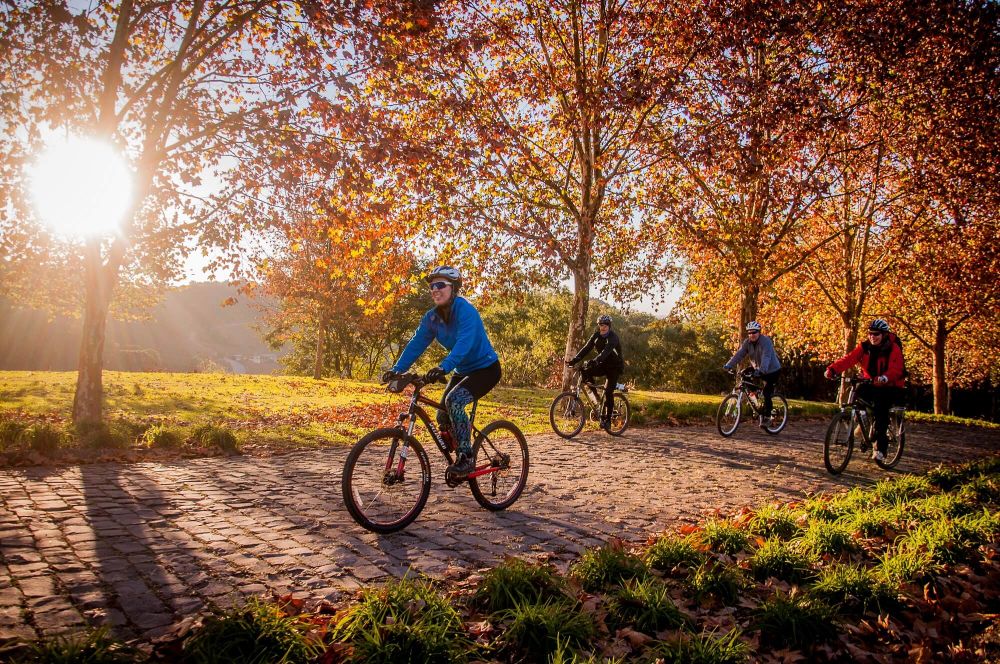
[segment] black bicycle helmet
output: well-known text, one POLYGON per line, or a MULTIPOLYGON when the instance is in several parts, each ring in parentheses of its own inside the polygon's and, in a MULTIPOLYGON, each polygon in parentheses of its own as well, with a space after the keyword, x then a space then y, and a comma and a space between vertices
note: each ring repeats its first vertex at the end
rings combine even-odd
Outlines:
POLYGON ((598 325, 605 325, 612 326, 612 319, 610 315, 604 314, 599 317, 597 321, 598 325))

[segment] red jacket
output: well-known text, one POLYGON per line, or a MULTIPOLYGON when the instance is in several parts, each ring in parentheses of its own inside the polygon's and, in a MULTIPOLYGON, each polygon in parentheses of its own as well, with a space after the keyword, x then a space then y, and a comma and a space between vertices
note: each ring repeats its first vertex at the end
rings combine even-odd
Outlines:
POLYGON ((831 364, 828 368, 839 374, 850 368, 856 364, 860 366, 862 376, 873 380, 881 375, 885 375, 889 381, 883 384, 873 383, 877 385, 895 387, 905 387, 904 374, 904 363, 901 349, 893 333, 888 333, 880 346, 874 346, 868 341, 863 341, 849 353, 831 364))

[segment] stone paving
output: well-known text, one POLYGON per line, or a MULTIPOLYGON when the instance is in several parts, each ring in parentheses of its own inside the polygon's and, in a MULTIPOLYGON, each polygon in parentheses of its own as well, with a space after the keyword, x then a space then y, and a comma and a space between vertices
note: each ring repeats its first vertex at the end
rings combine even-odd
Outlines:
MULTIPOLYGON (((450 489, 442 482, 443 461, 433 457, 435 475, 430 500, 418 520, 401 533, 381 537, 364 531, 351 520, 341 501, 339 480, 346 449, 311 451, 267 458, 231 457, 129 465, 107 464, 0 471, 0 638, 47 636, 86 625, 109 624, 121 638, 154 639, 183 618, 209 606, 226 607, 246 596, 293 593, 296 598, 338 600, 363 585, 411 572, 441 579, 498 563, 505 555, 546 556, 564 568, 582 551, 614 536, 638 541, 718 509, 726 511, 771 500, 793 500, 815 491, 835 491, 872 483, 887 474, 857 454, 843 476, 828 476, 822 461, 823 422, 794 422, 776 438, 744 424, 732 439, 723 439, 710 427, 637 428, 616 439, 594 431, 567 442, 550 434, 530 437, 531 472, 522 498, 506 512, 492 513, 478 507, 467 488, 450 489)), ((900 472, 919 472, 939 462, 959 461, 994 453, 1000 446, 1000 433, 947 425, 911 425, 900 472)))

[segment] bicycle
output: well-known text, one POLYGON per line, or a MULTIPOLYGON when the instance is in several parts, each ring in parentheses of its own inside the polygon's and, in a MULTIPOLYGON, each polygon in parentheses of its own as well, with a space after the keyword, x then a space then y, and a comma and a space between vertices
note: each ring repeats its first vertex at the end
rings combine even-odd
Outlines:
MULTIPOLYGON (((369 531, 385 534, 401 530, 414 521, 423 509, 430 494, 431 466, 427 452, 413 434, 417 421, 422 423, 449 466, 455 461, 457 450, 450 431, 442 432, 433 426, 423 405, 440 410, 443 406, 420 393, 430 382, 424 377, 409 373, 396 375, 388 384, 388 391, 398 394, 411 384, 413 388, 407 411, 398 415, 396 426, 376 429, 360 439, 347 455, 342 474, 342 495, 348 511, 356 522, 369 531), (407 470, 407 463, 415 460, 419 468, 407 470)), ((473 403, 470 419, 475 470, 462 478, 446 470, 445 481, 452 489, 467 481, 476 501, 487 510, 495 511, 504 510, 516 501, 525 487, 529 466, 529 454, 525 436, 515 424, 504 420, 493 421, 480 430, 473 424, 479 400, 473 403)))
MULTIPOLYGON (((603 411, 604 391, 592 382, 584 381, 582 372, 576 368, 572 388, 557 395, 549 408, 550 423, 557 434, 566 439, 570 439, 580 433, 587 419, 598 422, 603 411), (585 395, 586 404, 580 394, 585 395)), ((627 387, 618 383, 613 394, 612 410, 609 426, 605 429, 611 436, 621 436, 628 427, 630 414, 630 405, 626 395, 627 387)))
MULTIPOLYGON (((827 469, 832 475, 838 475, 845 469, 850 460, 856 439, 860 438, 859 448, 862 453, 870 453, 874 439, 874 418, 871 413, 872 405, 857 395, 858 386, 871 383, 871 379, 861 378, 852 378, 848 381, 851 386, 847 401, 833 417, 827 431, 824 443, 824 462, 827 469)), ((884 460, 875 460, 878 466, 887 470, 896 466, 901 458, 905 444, 905 406, 893 406, 889 412, 888 442, 884 460)))
MULTIPOLYGON (((761 419, 763 402, 762 387, 753 382, 755 370, 750 366, 740 372, 733 390, 722 401, 716 415, 716 425, 719 432, 723 437, 731 437, 737 430, 744 412, 744 404, 748 405, 751 419, 761 419)), ((786 427, 788 416, 788 404, 786 399, 776 392, 772 397, 772 413, 766 417, 764 431, 775 436, 786 427)))

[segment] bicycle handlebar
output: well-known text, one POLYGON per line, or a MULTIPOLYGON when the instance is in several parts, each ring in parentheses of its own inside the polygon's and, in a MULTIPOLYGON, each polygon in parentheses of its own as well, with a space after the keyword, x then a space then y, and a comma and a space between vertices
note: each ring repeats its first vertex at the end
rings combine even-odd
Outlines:
POLYGON ((402 374, 395 374, 386 382, 387 388, 390 392, 398 393, 403 391, 407 386, 412 384, 418 390, 432 383, 446 383, 447 379, 444 375, 434 380, 428 380, 426 374, 406 373, 402 374))

